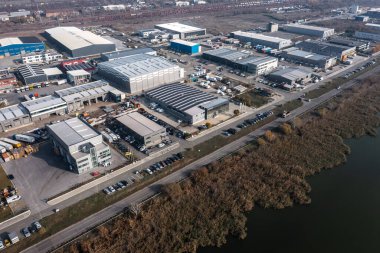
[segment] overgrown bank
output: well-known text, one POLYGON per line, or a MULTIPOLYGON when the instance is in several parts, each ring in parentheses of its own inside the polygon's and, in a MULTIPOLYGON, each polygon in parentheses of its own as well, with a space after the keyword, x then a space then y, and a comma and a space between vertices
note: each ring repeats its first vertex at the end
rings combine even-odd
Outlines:
POLYGON ((291 206, 296 203, 306 204, 311 201, 308 195, 311 189, 305 178, 325 168, 331 168, 345 161, 349 149, 343 142, 342 138, 357 137, 367 133, 375 135, 375 128, 380 125, 378 114, 380 110, 380 83, 376 80, 380 75, 367 80, 359 87, 347 92, 301 120, 297 120, 291 125, 285 124, 275 131, 267 132, 263 138, 259 139, 257 144, 253 144, 234 155, 194 172, 190 179, 183 182, 165 186, 162 195, 154 200, 142 210, 136 209, 115 220, 110 224, 101 227, 88 237, 67 247, 59 252, 195 252, 198 247, 213 245, 220 245, 226 242, 226 235, 231 234, 244 238, 246 220, 244 212, 249 211, 257 204, 265 207, 280 208, 291 206))

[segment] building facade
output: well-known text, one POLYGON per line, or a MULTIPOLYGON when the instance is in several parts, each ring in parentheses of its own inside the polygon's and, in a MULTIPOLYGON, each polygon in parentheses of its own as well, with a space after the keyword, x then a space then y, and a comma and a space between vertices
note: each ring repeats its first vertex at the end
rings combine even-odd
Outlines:
POLYGON ((18 37, 16 38, 8 38, 0 39, 0 57, 4 57, 17 55, 30 53, 40 51, 44 51, 45 49, 45 44, 40 40, 36 37, 18 37))
POLYGON ((347 58, 356 54, 356 47, 354 46, 349 47, 330 43, 326 42, 318 41, 307 40, 299 43, 296 43, 296 47, 304 51, 310 52, 327 56, 337 57, 337 60, 343 61, 347 60, 347 58))
POLYGON ((201 47, 199 43, 195 43, 182 40, 172 40, 170 43, 170 48, 173 50, 178 52, 192 55, 193 54, 197 54, 201 52, 201 47))
POLYGON ((182 80, 184 77, 184 70, 178 66, 161 57, 157 57, 143 54, 131 56, 122 58, 107 62, 99 63, 98 66, 98 74, 118 85, 129 93, 135 93, 150 89, 164 84, 173 83, 182 80))
POLYGON ((45 73, 42 69, 40 65, 34 64, 27 64, 20 66, 18 69, 18 74, 20 78, 25 85, 40 84, 45 83, 48 81, 47 77, 45 73))
POLYGON ((330 36, 334 35, 334 29, 307 25, 297 24, 287 24, 282 27, 285 31, 298 34, 313 36, 322 38, 326 38, 330 36))
POLYGON ((47 129, 50 135, 53 146, 56 153, 62 156, 69 165, 69 170, 76 173, 81 174, 99 166, 107 166, 111 164, 111 151, 108 145, 103 142, 102 135, 86 123, 77 118, 74 118, 51 125, 47 125, 47 129))
POLYGON ((125 135, 131 135, 135 138, 137 142, 146 146, 147 147, 153 146, 162 142, 167 136, 166 129, 141 114, 137 112, 132 112, 117 118, 116 117, 116 121, 123 130, 125 135))
POLYGON ((248 42, 252 44, 253 45, 260 45, 272 48, 273 49, 281 49, 292 46, 294 44, 291 40, 279 38, 280 37, 274 37, 256 33, 248 32, 237 31, 232 33, 233 37, 241 42, 247 43, 248 42))
POLYGON ((69 83, 76 85, 78 85, 90 82, 91 78, 91 74, 88 72, 84 70, 80 69, 81 70, 74 70, 68 71, 66 72, 69 83))
POLYGON ((155 25, 155 29, 156 28, 160 30, 175 34, 178 34, 180 39, 183 39, 191 37, 201 36, 206 35, 206 29, 203 28, 199 28, 183 24, 176 22, 172 23, 161 24, 155 25))
POLYGON ((48 51, 40 52, 36 52, 22 56, 22 62, 23 64, 42 63, 48 63, 57 62, 63 60, 63 55, 56 52, 57 51, 51 50, 46 50, 48 51))
POLYGON ((322 69, 326 69, 330 67, 335 65, 337 62, 336 57, 328 56, 321 55, 309 52, 303 51, 293 47, 285 50, 281 52, 281 57, 288 61, 298 64, 307 65, 305 66, 313 67, 317 67, 322 69))

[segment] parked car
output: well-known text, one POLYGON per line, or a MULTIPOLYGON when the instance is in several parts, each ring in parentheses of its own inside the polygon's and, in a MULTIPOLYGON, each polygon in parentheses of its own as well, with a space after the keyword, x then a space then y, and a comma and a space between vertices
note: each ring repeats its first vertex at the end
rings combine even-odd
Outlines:
POLYGON ((165 146, 165 144, 164 143, 160 143, 156 146, 159 148, 161 148, 165 146))
POLYGON ((37 231, 41 229, 42 228, 41 224, 37 221, 36 221, 32 223, 32 227, 33 225, 35 227, 37 231))
POLYGON ((4 242, 0 240, 0 250, 4 249, 5 247, 3 243, 4 242))
POLYGON ((23 234, 26 238, 31 236, 29 229, 26 227, 22 229, 22 232, 23 234))

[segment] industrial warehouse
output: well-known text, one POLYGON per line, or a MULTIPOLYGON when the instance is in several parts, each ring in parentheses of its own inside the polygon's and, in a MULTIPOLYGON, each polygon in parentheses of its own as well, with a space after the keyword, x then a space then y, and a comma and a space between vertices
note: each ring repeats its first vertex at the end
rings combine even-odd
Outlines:
POLYGON ((285 83, 289 85, 293 85, 297 83, 302 84, 303 84, 307 82, 311 79, 312 75, 312 71, 306 68, 296 68, 291 67, 283 69, 271 73, 268 77, 271 80, 280 83, 285 83))
POLYGON ((1 132, 5 132, 13 128, 17 127, 31 123, 31 119, 30 116, 25 108, 20 105, 13 105, 8 107, 2 108, 0 108, 0 130, 1 132))
POLYGON ((148 147, 158 144, 162 142, 166 135, 166 129, 141 114, 137 112, 133 112, 117 118, 116 121, 124 131, 126 135, 132 135, 138 142, 143 144, 148 147))
POLYGON ((25 85, 29 85, 38 83, 39 84, 43 83, 48 81, 47 77, 45 73, 42 69, 40 65, 34 64, 29 64, 31 65, 25 64, 27 65, 23 65, 18 68, 18 71, 20 78, 25 85))
POLYGON ((203 53, 203 58, 235 68, 244 71, 252 73, 255 75, 261 75, 266 74, 270 72, 278 66, 278 59, 273 57, 261 57, 253 56, 248 53, 243 52, 232 49, 226 48, 222 48, 218 49, 212 50, 203 53))
POLYGON ((170 48, 175 51, 192 55, 192 54, 196 54, 201 52, 201 47, 199 43, 195 43, 182 40, 172 40, 170 43, 170 48))
POLYGON ((168 112, 183 122, 190 124, 194 124, 215 117, 219 114, 229 110, 229 101, 223 98, 219 98, 190 86, 182 84, 168 84, 170 85, 165 85, 147 92, 145 95, 151 101, 157 103, 168 112))
POLYGON ((115 44, 103 38, 88 31, 83 31, 78 28, 74 27, 54 27, 56 28, 47 29, 44 34, 47 39, 53 44, 57 46, 60 50, 64 51, 72 57, 80 57, 94 55, 98 55, 105 52, 109 52, 117 50, 115 44))
POLYGON ((55 91, 55 96, 59 97, 65 101, 67 105, 67 111, 70 112, 76 111, 82 109, 87 105, 90 105, 99 101, 114 100, 118 100, 119 101, 124 98, 115 96, 121 96, 115 91, 116 89, 112 87, 106 82, 102 80, 97 81, 69 88, 57 91, 55 91))
POLYGON ((183 24, 176 22, 172 23, 161 24, 155 25, 155 28, 164 31, 174 34, 178 34, 180 39, 184 39, 190 37, 206 35, 206 29, 202 28, 199 28, 183 24))
POLYGON ((293 42, 290 40, 277 37, 274 37, 256 33, 250 32, 235 31, 232 34, 234 38, 240 40, 238 41, 246 43, 250 43, 253 45, 260 45, 268 47, 275 49, 281 49, 292 46, 293 42))
POLYGON ((106 82, 101 80, 61 90, 55 91, 54 95, 50 95, 32 100, 22 102, 18 105, 14 105, 6 107, 0 109, 0 131, 4 132, 12 128, 28 124, 39 120, 48 118, 52 115, 62 115, 82 109, 86 106, 99 101, 114 101, 119 102, 125 98, 125 94, 112 87, 106 82))
POLYGON ((129 93, 135 93, 151 89, 158 86, 179 81, 184 78, 184 69, 183 69, 163 58, 145 54, 139 54, 114 60, 112 61, 100 63, 98 65, 98 73, 107 79, 114 82, 129 93))
POLYGON ((0 39, 0 57, 12 56, 16 55, 41 51, 45 50, 45 45, 41 40, 36 37, 16 37, 14 38, 6 38, 0 39))
POLYGON ((330 36, 334 35, 334 29, 321 27, 307 25, 297 24, 286 24, 281 28, 285 31, 293 33, 305 35, 314 36, 322 38, 326 38, 330 36))
POLYGON ((356 54, 356 46, 350 47, 319 41, 306 40, 295 44, 296 47, 304 51, 306 51, 322 55, 336 57, 337 60, 344 61, 350 56, 352 56, 356 54))
POLYGON ((94 130, 94 129, 76 117, 68 120, 47 126, 47 129, 50 134, 55 151, 60 154, 69 165, 69 169, 74 172, 81 174, 99 166, 108 166, 111 162, 111 152, 109 146, 103 142, 102 135, 94 130))
POLYGON ((101 60, 106 61, 111 61, 116 59, 123 58, 130 56, 142 54, 146 54, 154 56, 157 56, 157 52, 154 50, 150 48, 140 48, 136 49, 128 49, 119 51, 115 51, 107 53, 102 53, 101 56, 101 60))
POLYGON ((335 65, 337 62, 336 57, 321 55, 304 51, 298 49, 294 47, 286 49, 281 52, 281 57, 288 61, 293 62, 297 64, 301 64, 312 67, 317 67, 322 69, 326 69, 330 67, 335 65))

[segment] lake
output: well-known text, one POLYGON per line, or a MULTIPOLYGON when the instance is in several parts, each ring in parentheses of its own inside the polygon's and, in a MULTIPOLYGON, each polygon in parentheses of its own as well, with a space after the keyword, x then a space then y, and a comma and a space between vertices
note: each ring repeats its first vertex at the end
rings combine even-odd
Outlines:
POLYGON ((297 206, 280 210, 276 210, 257 208, 247 215, 248 219, 247 226, 248 230, 246 239, 242 240, 234 238, 228 238, 228 243, 220 248, 211 247, 200 249, 197 253, 227 253, 236 252, 240 253, 267 252, 295 253, 299 252, 316 253, 342 252, 347 253, 369 253, 380 252, 380 137, 373 137, 365 136, 358 139, 353 139, 346 141, 352 151, 346 163, 336 168, 324 171, 308 179, 312 187, 311 197, 312 203, 306 206, 297 206))

